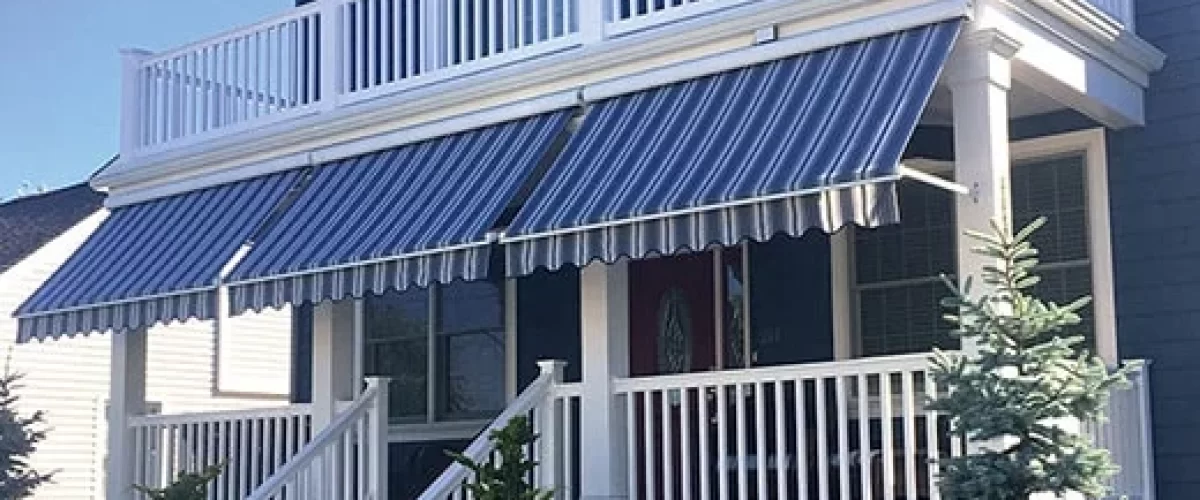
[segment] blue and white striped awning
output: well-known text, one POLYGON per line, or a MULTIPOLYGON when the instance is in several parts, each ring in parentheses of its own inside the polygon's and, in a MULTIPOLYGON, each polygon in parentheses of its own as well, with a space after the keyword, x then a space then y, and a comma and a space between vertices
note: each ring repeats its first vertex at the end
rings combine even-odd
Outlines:
POLYGON ((256 244, 228 278, 234 315, 251 309, 339 299, 440 282, 486 278, 492 240, 487 236, 511 201, 549 151, 551 145, 563 132, 572 111, 559 111, 374 153, 316 168, 306 188, 278 222, 256 244))
POLYGON ((300 177, 298 172, 287 172, 206 189, 114 209, 87 241, 18 310, 20 341, 109 330, 118 332, 150 326, 155 323, 192 318, 211 319, 216 311, 216 287, 221 270, 268 217, 300 177))
POLYGON ((508 275, 516 276, 569 264, 581 266, 595 259, 611 262, 623 256, 635 258, 735 243, 745 239, 765 240, 777 233, 799 235, 811 227, 831 231, 849 222, 870 226, 898 221, 893 182, 900 177, 898 164, 960 29, 956 19, 607 100, 594 105, 564 151, 505 232, 508 275))

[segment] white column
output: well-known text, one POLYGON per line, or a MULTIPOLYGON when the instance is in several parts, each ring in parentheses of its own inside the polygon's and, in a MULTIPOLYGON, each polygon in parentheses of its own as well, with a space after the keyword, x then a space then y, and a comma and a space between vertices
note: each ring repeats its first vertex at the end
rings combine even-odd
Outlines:
POLYGON ((137 479, 135 473, 136 456, 141 450, 136 450, 134 434, 128 425, 128 418, 144 413, 145 408, 147 347, 146 332, 144 328, 122 333, 113 333, 111 344, 110 387, 108 417, 108 451, 109 463, 106 499, 124 499, 133 497, 132 486, 137 479))
POLYGON ((595 262, 581 270, 582 332, 582 386, 580 420, 581 430, 580 457, 582 498, 588 500, 627 498, 626 465, 625 402, 613 397, 612 382, 613 377, 626 377, 629 373, 629 361, 628 260, 623 260, 611 265, 595 262))
MULTIPOLYGON (((1019 47, 1017 42, 994 30, 984 30, 967 34, 961 38, 946 68, 945 79, 952 93, 955 158, 955 181, 969 188, 969 194, 956 196, 956 225, 957 269, 960 286, 968 276, 972 276, 973 295, 978 295, 984 286, 979 278, 984 267, 995 263, 970 251, 980 243, 964 235, 965 230, 989 232, 992 219, 1000 220, 1007 226, 1011 225, 1011 210, 1009 201, 1010 177, 1008 94, 1011 84, 1011 59, 1019 47)), ((968 451, 1001 447, 1006 441, 967 444, 968 451)), ((973 353, 976 348, 973 342, 964 341, 962 350, 973 353)))
POLYGON ((355 390, 354 361, 355 344, 354 337, 354 300, 344 300, 337 302, 324 302, 314 307, 313 318, 313 341, 312 394, 314 434, 329 424, 336 414, 339 401, 350 401, 354 399, 355 390))
POLYGON ((970 193, 956 197, 958 273, 960 282, 967 276, 976 276, 975 287, 980 287, 978 277, 984 266, 990 264, 987 259, 969 251, 979 243, 963 235, 964 230, 988 232, 990 220, 997 219, 1011 225, 1011 212, 1008 199, 1010 166, 1008 122, 1008 91, 1011 85, 1010 62, 1019 47, 1017 42, 995 30, 983 30, 964 35, 947 65, 945 79, 952 93, 955 158, 955 181, 971 189, 970 193))

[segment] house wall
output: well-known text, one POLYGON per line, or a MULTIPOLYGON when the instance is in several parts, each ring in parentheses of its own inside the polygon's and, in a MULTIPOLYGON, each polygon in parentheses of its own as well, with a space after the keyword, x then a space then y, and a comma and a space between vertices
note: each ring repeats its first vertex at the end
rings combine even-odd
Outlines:
POLYGON ((1142 0, 1137 3, 1138 34, 1167 54, 1167 64, 1152 79, 1146 99, 1147 126, 1109 134, 1110 185, 1119 341, 1122 357, 1152 359, 1152 389, 1158 499, 1167 500, 1195 498, 1200 487, 1200 404, 1200 320, 1200 186, 1200 0, 1142 0))
MULTIPOLYGON (((49 433, 33 458, 33 465, 41 471, 57 471, 54 482, 39 489, 35 499, 101 499, 104 494, 103 466, 106 447, 105 404, 109 389, 109 361, 111 334, 97 334, 14 346, 17 323, 10 315, 92 232, 104 217, 99 213, 89 217, 0 276, 0 350, 11 359, 11 369, 26 374, 19 407, 24 412, 45 410, 49 433)), ((270 406, 286 403, 290 349, 290 311, 281 311, 234 323, 243 326, 227 339, 233 352, 243 353, 229 358, 223 389, 262 392, 254 397, 216 394, 216 341, 213 323, 197 321, 150 329, 147 398, 166 413, 174 413, 270 406), (281 371, 281 376, 261 374, 281 371)))

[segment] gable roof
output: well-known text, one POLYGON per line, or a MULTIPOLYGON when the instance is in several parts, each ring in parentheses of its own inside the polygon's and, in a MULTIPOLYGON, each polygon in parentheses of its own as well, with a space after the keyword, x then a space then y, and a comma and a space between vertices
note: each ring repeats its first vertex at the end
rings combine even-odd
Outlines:
POLYGON ((0 204, 0 272, 6 270, 101 208, 104 195, 91 189, 85 182, 42 194, 22 197, 0 204))

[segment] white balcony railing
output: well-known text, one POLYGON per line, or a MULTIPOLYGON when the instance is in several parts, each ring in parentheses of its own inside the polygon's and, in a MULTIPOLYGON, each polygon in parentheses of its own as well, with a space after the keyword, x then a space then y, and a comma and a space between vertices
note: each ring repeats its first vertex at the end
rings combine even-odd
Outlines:
MULTIPOLYGON (((156 488, 172 483, 182 472, 196 472, 213 465, 222 465, 222 472, 210 487, 210 498, 217 500, 233 500, 242 498, 278 471, 301 450, 311 437, 311 405, 293 405, 275 408, 171 415, 140 416, 129 419, 136 445, 135 484, 156 488)), ((147 498, 139 493, 138 499, 147 498)))
MULTIPOLYGON (((754 3, 786 5, 788 0, 319 0, 267 20, 196 43, 157 54, 126 52, 121 154, 128 158, 256 128, 287 119, 318 113, 468 74, 601 42, 635 32, 726 9, 754 3)), ((1078 0, 1089 2, 1127 26, 1132 26, 1132 0, 1078 0)))

